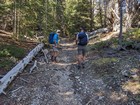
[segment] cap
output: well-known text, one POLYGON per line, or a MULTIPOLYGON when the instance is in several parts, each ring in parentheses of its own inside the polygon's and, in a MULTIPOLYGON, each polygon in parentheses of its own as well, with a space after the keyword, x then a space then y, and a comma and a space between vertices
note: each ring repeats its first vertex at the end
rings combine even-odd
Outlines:
POLYGON ((62 31, 58 30, 55 32, 59 33, 62 31))

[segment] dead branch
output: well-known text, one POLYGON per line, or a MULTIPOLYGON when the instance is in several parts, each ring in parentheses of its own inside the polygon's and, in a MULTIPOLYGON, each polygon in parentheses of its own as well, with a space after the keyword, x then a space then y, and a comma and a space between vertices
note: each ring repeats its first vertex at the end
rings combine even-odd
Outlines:
POLYGON ((36 68, 38 71, 37 60, 35 60, 34 64, 30 69, 30 73, 36 68))

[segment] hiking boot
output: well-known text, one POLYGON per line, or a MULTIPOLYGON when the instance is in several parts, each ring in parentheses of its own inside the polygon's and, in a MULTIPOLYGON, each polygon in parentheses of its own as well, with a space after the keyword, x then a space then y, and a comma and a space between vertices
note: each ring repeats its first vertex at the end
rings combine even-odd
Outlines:
POLYGON ((82 65, 83 70, 85 67, 85 65, 82 65))
POLYGON ((79 69, 82 67, 79 65, 76 67, 79 69))
POLYGON ((54 60, 52 55, 51 58, 52 63, 54 60))
POLYGON ((57 60, 55 56, 54 58, 54 62, 57 63, 57 60))
POLYGON ((85 64, 83 63, 81 64, 83 69, 85 68, 85 64))

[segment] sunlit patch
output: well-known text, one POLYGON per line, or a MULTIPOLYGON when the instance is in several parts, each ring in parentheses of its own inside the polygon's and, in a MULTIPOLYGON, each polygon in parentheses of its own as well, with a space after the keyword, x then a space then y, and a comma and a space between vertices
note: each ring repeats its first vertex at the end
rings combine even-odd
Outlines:
POLYGON ((66 48, 68 49, 64 49, 64 51, 73 51, 77 49, 78 48, 66 48))
POLYGON ((134 94, 139 94, 140 92, 140 82, 138 81, 127 81, 122 87, 125 91, 129 91, 133 93, 134 94))
POLYGON ((117 33, 118 35, 118 32, 114 32, 109 35, 107 33, 107 36, 101 39, 101 41, 105 41, 110 39, 116 35, 117 33))
POLYGON ((73 95, 73 92, 72 92, 68 91, 70 92, 59 93, 59 95, 67 96, 72 95, 73 95))
POLYGON ((63 100, 69 101, 73 100, 73 96, 74 92, 71 91, 67 92, 59 93, 59 95, 60 95, 65 99, 63 100))
POLYGON ((56 63, 56 65, 63 66, 68 66, 74 64, 78 63, 77 62, 74 62, 70 63, 56 63))
POLYGON ((124 94, 120 93, 112 92, 111 96, 109 97, 113 100, 116 101, 120 100, 127 101, 128 100, 128 96, 124 94))
POLYGON ((74 43, 66 43, 62 44, 59 45, 63 46, 68 46, 66 47, 70 46, 74 46, 74 43))
POLYGON ((95 94, 98 96, 104 96, 105 94, 105 92, 103 91, 101 91, 95 94))
POLYGON ((131 72, 134 73, 134 74, 139 72, 139 70, 135 68, 131 69, 131 72))
POLYGON ((128 81, 124 83, 122 87, 125 91, 129 91, 133 93, 134 94, 139 94, 140 92, 140 81, 139 83, 140 77, 138 76, 139 70, 139 69, 134 68, 132 69, 131 69, 129 73, 130 73, 130 74, 133 78, 133 79, 128 81))

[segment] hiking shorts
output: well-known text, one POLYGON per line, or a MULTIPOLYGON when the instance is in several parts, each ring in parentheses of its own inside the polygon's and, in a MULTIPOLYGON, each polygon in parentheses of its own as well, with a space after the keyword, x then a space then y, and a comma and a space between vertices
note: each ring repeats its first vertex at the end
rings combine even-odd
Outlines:
POLYGON ((57 47, 54 46, 56 45, 52 45, 52 48, 54 52, 59 52, 59 49, 58 51, 57 47))
POLYGON ((86 46, 82 46, 78 45, 78 55, 86 56, 85 55, 87 51, 86 48, 86 46))

